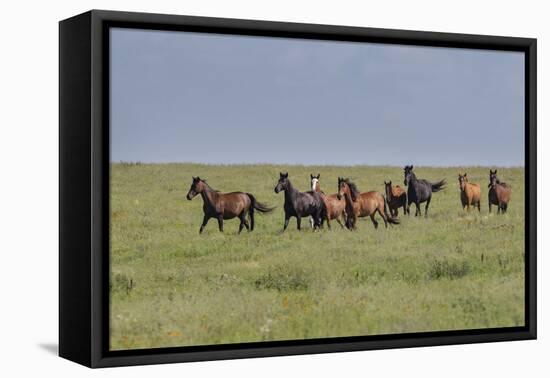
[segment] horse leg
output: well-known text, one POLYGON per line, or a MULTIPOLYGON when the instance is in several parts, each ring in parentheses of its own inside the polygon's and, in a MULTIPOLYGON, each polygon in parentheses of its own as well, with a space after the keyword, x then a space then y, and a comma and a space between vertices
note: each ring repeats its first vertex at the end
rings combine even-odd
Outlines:
POLYGON ((315 222, 313 216, 311 216, 310 219, 310 225, 313 230, 315 227, 315 222))
POLYGON ((300 215, 296 215, 297 223, 297 230, 301 230, 301 217, 300 215))
MULTIPOLYGON (((254 211, 249 211, 250 225, 249 231, 253 231, 254 229, 254 211)), ((247 223, 245 218, 245 226, 247 226, 247 223)))
POLYGON ((491 202, 489 199, 488 204, 488 208, 490 214, 491 212, 491 202))
POLYGON ((199 233, 200 234, 202 233, 210 218, 209 216, 205 215, 204 215, 202 223, 200 228, 199 233))
POLYGON ((388 227, 387 218, 384 213, 382 209, 381 211, 379 207, 377 210, 378 214, 379 213, 383 220, 385 225, 385 229, 386 228, 388 227))
POLYGON ((243 211, 239 217, 240 221, 240 223, 238 233, 240 234, 243 228, 244 228, 245 226, 248 231, 249 229, 246 219, 246 213, 243 211))
POLYGON ((419 215, 421 215, 421 213, 420 204, 417 202, 415 202, 416 209, 415 216, 415 217, 419 215))
POLYGON ((430 196, 427 200, 425 208, 425 217, 429 216, 428 215, 428 210, 431 199, 431 198, 430 196))
POLYGON ((480 212, 480 201, 478 201, 477 204, 478 212, 480 212))
POLYGON ((378 223, 375 219, 375 212, 374 212, 370 214, 370 217, 373 224, 376 230, 378 227, 378 223))
POLYGON ((342 214, 339 215, 335 218, 337 222, 341 227, 342 228, 344 228, 344 226, 341 220, 341 218, 342 214))
POLYGON ((283 232, 287 229, 289 222, 290 216, 285 214, 285 218, 283 232))
POLYGON ((218 217, 218 221, 219 231, 222 232, 223 232, 223 215, 219 215, 218 217))
MULTIPOLYGON (((328 209, 326 209, 326 218, 325 218, 327 222, 327 226, 329 230, 331 230, 330 217, 329 212, 328 214, 328 209)), ((322 217, 322 214, 320 214, 319 217, 321 217, 321 225, 323 221, 322 217)))

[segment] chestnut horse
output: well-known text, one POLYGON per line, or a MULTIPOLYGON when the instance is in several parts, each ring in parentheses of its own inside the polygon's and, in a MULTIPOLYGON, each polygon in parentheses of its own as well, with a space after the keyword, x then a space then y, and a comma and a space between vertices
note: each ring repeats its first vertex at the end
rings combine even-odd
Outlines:
POLYGON ((243 192, 221 193, 211 188, 204 180, 199 177, 194 177, 187 196, 187 200, 191 200, 199 193, 203 200, 203 207, 204 217, 199 232, 202 233, 210 218, 217 218, 220 232, 223 232, 223 220, 231 219, 237 217, 240 219, 239 234, 244 227, 251 232, 254 228, 254 211, 256 210, 262 213, 266 213, 271 212, 274 208, 265 205, 257 201, 252 194, 243 192), (246 219, 247 213, 249 216, 250 226, 246 219))
POLYGON ((511 187, 507 184, 499 180, 496 175, 497 174, 497 170, 494 171, 490 170, 489 181, 488 189, 489 187, 488 200, 489 212, 491 212, 491 205, 497 205, 498 209, 497 213, 505 213, 507 210, 508 204, 511 198, 511 187))
POLYGON ((388 182, 384 181, 385 186, 386 200, 392 217, 398 217, 398 208, 403 207, 404 214, 407 214, 407 194, 405 190, 399 186, 393 186, 391 181, 388 182))
POLYGON ((346 226, 351 230, 356 229, 356 222, 358 217, 364 217, 369 216, 375 228, 378 228, 378 223, 375 219, 375 214, 378 213, 384 221, 386 228, 388 223, 393 224, 399 224, 399 222, 388 214, 386 203, 382 194, 375 191, 360 193, 355 184, 348 179, 338 177, 338 196, 345 198, 346 206, 345 210, 347 215, 346 226))
MULTIPOLYGON (((318 192, 325 203, 327 211, 327 224, 330 229, 330 220, 335 219, 343 229, 344 226, 341 220, 345 220, 345 199, 339 198, 337 193, 335 194, 327 195, 321 190, 320 181, 320 174, 317 174, 317 177, 310 173, 312 191, 318 192)), ((311 218, 311 223, 313 228, 313 218, 311 218)))
POLYGON ((481 190, 479 184, 473 183, 468 182, 467 173, 463 175, 459 173, 458 178, 460 189, 460 195, 463 211, 465 207, 469 211, 471 206, 477 207, 480 213, 480 206, 481 190))

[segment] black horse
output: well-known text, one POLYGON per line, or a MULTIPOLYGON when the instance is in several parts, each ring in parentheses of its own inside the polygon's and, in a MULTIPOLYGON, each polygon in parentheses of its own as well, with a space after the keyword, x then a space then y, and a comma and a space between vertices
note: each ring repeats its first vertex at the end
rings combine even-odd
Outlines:
POLYGON ((443 189, 446 183, 444 179, 436 183, 430 183, 429 181, 422 179, 417 179, 413 171, 413 165, 409 166, 405 166, 404 171, 404 185, 408 186, 407 195, 407 213, 410 213, 410 207, 413 202, 416 206, 415 216, 421 215, 420 204, 426 201, 425 211, 425 215, 427 218, 429 205, 433 193, 443 189))
POLYGON ((313 224, 315 229, 321 228, 322 221, 326 216, 326 208, 321 196, 318 192, 313 191, 301 192, 294 188, 288 178, 288 173, 280 173, 279 181, 274 189, 275 193, 279 193, 281 191, 285 191, 285 201, 284 203, 285 219, 283 231, 285 231, 288 225, 290 217, 294 216, 297 220, 297 229, 301 230, 301 218, 311 216, 313 219, 313 224))

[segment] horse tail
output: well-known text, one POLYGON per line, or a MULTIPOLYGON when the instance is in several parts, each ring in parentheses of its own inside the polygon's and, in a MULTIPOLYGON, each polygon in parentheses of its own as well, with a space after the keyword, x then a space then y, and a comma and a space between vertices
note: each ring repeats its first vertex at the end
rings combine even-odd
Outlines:
POLYGON ((388 213, 388 204, 386 200, 384 202, 384 214, 386 218, 388 223, 397 225, 400 224, 399 220, 391 216, 392 215, 388 213))
POLYGON ((250 210, 253 211, 253 210, 257 210, 261 213, 268 213, 274 210, 276 208, 274 207, 270 207, 256 200, 254 196, 250 193, 246 193, 248 196, 251 202, 250 210))
POLYGON ((432 192, 437 192, 445 188, 444 186, 446 183, 445 179, 442 180, 436 183, 430 183, 432 190, 432 192))

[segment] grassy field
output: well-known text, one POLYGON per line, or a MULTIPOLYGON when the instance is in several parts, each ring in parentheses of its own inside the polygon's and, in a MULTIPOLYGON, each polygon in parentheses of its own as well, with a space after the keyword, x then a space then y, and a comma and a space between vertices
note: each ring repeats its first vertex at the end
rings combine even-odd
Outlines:
POLYGON ((126 349, 396 333, 515 326, 524 325, 524 170, 499 168, 499 177, 512 186, 512 198, 507 215, 488 214, 487 201, 488 168, 437 168, 415 167, 416 176, 434 181, 447 178, 448 189, 433 195, 429 218, 399 215, 401 225, 375 230, 369 220, 360 219, 356 233, 343 230, 334 221, 332 231, 313 232, 307 227, 298 232, 293 217, 286 233, 282 234, 284 195, 273 192, 280 171, 288 171, 293 185, 303 191, 309 190, 309 174, 321 172, 321 186, 326 193, 336 193, 337 176, 351 177, 362 191, 377 190, 382 192, 384 179, 403 185, 403 170, 396 167, 319 167, 259 165, 221 166, 190 164, 119 164, 111 165, 111 275, 110 288, 111 350, 126 349), (221 192, 244 191, 253 193, 258 200, 277 207, 274 213, 256 216, 255 232, 237 235, 238 220, 225 221, 225 234, 219 233, 216 221, 211 219, 203 235, 197 234, 203 215, 200 195, 190 202, 185 199, 192 177, 198 175, 221 192), (457 179, 458 171, 467 171, 471 182, 481 183, 482 192, 481 214, 473 210, 468 214, 461 209, 457 179))

